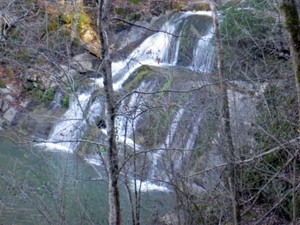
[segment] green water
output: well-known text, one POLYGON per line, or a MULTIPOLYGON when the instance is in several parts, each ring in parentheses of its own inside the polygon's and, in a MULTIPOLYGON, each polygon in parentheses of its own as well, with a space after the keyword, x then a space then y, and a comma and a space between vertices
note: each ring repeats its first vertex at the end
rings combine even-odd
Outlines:
MULTIPOLYGON (((0 225, 15 224, 107 224, 108 203, 107 200, 107 182, 101 167, 93 167, 80 158, 73 154, 58 152, 51 152, 43 151, 27 146, 20 147, 0 137, 0 225)), ((163 215, 172 209, 172 193, 149 192, 142 195, 142 224, 153 224, 152 220, 154 215, 158 214, 163 215)), ((125 192, 121 185, 122 198, 121 202, 123 218, 123 224, 131 224, 130 216, 130 209, 125 192)))

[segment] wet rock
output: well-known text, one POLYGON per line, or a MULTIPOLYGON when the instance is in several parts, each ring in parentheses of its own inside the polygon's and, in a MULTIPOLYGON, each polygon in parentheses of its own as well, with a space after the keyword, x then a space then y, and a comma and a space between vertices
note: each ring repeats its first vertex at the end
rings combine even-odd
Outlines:
POLYGON ((98 59, 94 56, 88 53, 82 53, 84 54, 77 55, 73 57, 72 67, 73 67, 80 73, 84 73, 88 71, 93 71, 97 68, 95 68, 98 62, 98 59))
POLYGON ((2 112, 6 112, 9 108, 11 104, 15 101, 15 98, 14 97, 10 95, 7 95, 1 98, 1 110, 2 112))
POLYGON ((149 28, 155 30, 159 30, 166 21, 168 18, 168 13, 165 15, 155 16, 147 19, 135 22, 133 23, 137 25, 138 26, 131 26, 129 29, 123 30, 120 32, 116 32, 111 34, 111 43, 114 43, 113 48, 112 56, 114 60, 119 61, 117 60, 122 60, 130 53, 140 44, 148 37, 154 33, 150 31, 141 27, 144 27, 149 28))
POLYGON ((6 124, 5 120, 4 120, 0 118, 0 130, 3 130, 3 126, 4 128, 6 124))
POLYGON ((30 101, 31 100, 25 100, 21 102, 20 105, 21 106, 24 108, 25 108, 29 105, 30 101))
POLYGON ((100 118, 97 118, 96 122, 96 126, 100 129, 105 129, 106 127, 106 125, 105 120, 99 117, 100 118))
POLYGON ((187 5, 182 8, 182 11, 209 11, 210 9, 210 8, 209 4, 205 1, 197 1, 195 2, 191 2, 187 4, 187 5))
POLYGON ((18 110, 13 107, 9 109, 5 112, 5 113, 3 117, 3 118, 9 122, 10 123, 12 123, 18 111, 18 110))
POLYGON ((3 95, 11 93, 11 91, 9 89, 5 88, 1 89, 0 90, 0 94, 3 95))

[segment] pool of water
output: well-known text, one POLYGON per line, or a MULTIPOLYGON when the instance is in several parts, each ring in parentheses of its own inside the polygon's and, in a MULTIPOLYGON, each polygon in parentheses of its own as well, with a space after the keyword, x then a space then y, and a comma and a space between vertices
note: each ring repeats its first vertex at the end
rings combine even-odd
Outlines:
MULTIPOLYGON (((18 146, 4 138, 0 138, 0 224, 102 224, 108 224, 107 220, 108 216, 108 194, 107 181, 103 168, 90 165, 84 160, 74 154, 61 152, 54 152, 44 151, 28 146, 18 146)), ((173 209, 173 197, 171 192, 166 192, 152 191, 142 193, 142 207, 141 212, 142 220, 141 224, 153 224, 154 217, 158 215, 163 215, 173 209)), ((123 224, 131 224, 130 208, 126 192, 121 186, 121 201, 123 220, 123 224)))

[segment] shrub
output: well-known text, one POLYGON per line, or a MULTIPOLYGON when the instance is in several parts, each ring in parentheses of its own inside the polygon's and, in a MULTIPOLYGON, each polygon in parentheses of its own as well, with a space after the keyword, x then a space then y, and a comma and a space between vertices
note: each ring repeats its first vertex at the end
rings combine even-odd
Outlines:
POLYGON ((140 14, 136 13, 138 14, 133 14, 130 19, 134 21, 137 21, 141 19, 141 14, 140 14))
POLYGON ((43 99, 42 98, 43 102, 49 102, 54 100, 55 94, 55 89, 51 87, 49 89, 44 92, 43 99))
POLYGON ((138 4, 141 0, 129 0, 130 2, 134 4, 138 4))
POLYGON ((119 8, 114 9, 116 10, 116 14, 119 15, 125 15, 126 13, 124 9, 124 8, 119 7, 119 8))
POLYGON ((226 41, 245 42, 252 42, 252 40, 265 37, 270 32, 272 28, 275 23, 275 19, 263 12, 257 12, 256 10, 249 8, 240 8, 232 7, 225 11, 223 16, 223 20, 220 27, 222 35, 223 35, 226 41))
POLYGON ((42 90, 38 89, 34 88, 36 89, 32 89, 31 92, 33 95, 33 96, 37 102, 42 103, 43 101, 44 92, 42 90))
POLYGON ((72 16, 67 14, 61 14, 59 17, 59 24, 63 25, 64 24, 71 24, 72 22, 72 16))
POLYGON ((86 14, 82 12, 82 13, 79 14, 78 24, 78 28, 77 26, 79 34, 83 34, 88 28, 89 26, 90 28, 90 20, 87 14, 86 14))
POLYGON ((6 86, 3 80, 0 79, 0 88, 6 88, 6 86))
POLYGON ((62 107, 67 108, 69 107, 69 95, 68 94, 64 94, 63 98, 61 99, 61 103, 62 107))

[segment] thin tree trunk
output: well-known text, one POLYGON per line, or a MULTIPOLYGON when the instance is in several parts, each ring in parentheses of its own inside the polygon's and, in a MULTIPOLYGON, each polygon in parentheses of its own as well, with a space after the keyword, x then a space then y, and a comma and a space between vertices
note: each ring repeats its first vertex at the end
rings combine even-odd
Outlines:
POLYGON ((297 91, 298 101, 298 112, 300 112, 300 27, 299 14, 298 16, 296 1, 294 0, 281 0, 280 5, 281 13, 284 19, 285 25, 288 32, 289 40, 289 45, 291 53, 291 59, 292 61, 295 74, 295 79, 297 91))
MULTIPOLYGON (((281 13, 284 19, 285 25, 288 32, 289 40, 289 45, 291 53, 291 58, 293 65, 295 76, 298 104, 298 124, 300 124, 300 24, 299 15, 297 9, 297 5, 295 0, 280 0, 280 7, 281 13)), ((292 206, 293 204, 292 211, 292 219, 293 225, 297 225, 297 205, 296 201, 297 195, 295 186, 298 186, 297 178, 296 176, 298 173, 296 164, 297 160, 297 156, 295 156, 293 166, 293 189, 292 194, 293 192, 292 206)), ((298 126, 298 132, 300 130, 298 126)))
POLYGON ((115 122, 116 112, 114 95, 113 88, 112 75, 111 62, 109 48, 109 40, 108 36, 109 32, 110 15, 111 1, 109 0, 100 0, 98 7, 98 32, 100 43, 100 57, 102 61, 101 70, 102 74, 104 78, 104 87, 106 103, 106 120, 108 132, 108 155, 109 189, 109 225, 121 225, 121 216, 120 201, 118 183, 119 170, 118 161, 118 153, 116 141, 115 126, 115 122))
POLYGON ((70 40, 70 49, 72 52, 72 47, 75 40, 77 36, 77 31, 79 16, 79 5, 77 1, 79 0, 74 0, 74 3, 73 1, 75 11, 73 20, 72 25, 71 35, 70 40))
POLYGON ((213 14, 213 19, 215 36, 217 56, 217 64, 218 74, 220 82, 220 86, 222 97, 221 113, 222 127, 222 136, 223 136, 222 140, 225 147, 226 154, 229 154, 229 170, 228 181, 229 187, 231 194, 232 206, 234 223, 235 225, 240 224, 241 219, 237 191, 237 181, 236 170, 234 162, 236 157, 235 156, 235 152, 232 138, 231 129, 230 115, 229 102, 227 91, 227 87, 226 78, 224 72, 223 48, 222 43, 219 25, 219 20, 217 11, 216 6, 216 2, 212 0, 207 0, 210 6, 211 10, 213 14))
POLYGON ((139 182, 139 187, 137 184, 137 168, 136 161, 137 159, 136 154, 135 137, 135 133, 134 136, 134 157, 133 161, 134 165, 134 184, 135 202, 135 207, 136 221, 136 225, 140 225, 140 196, 141 182, 139 182))

